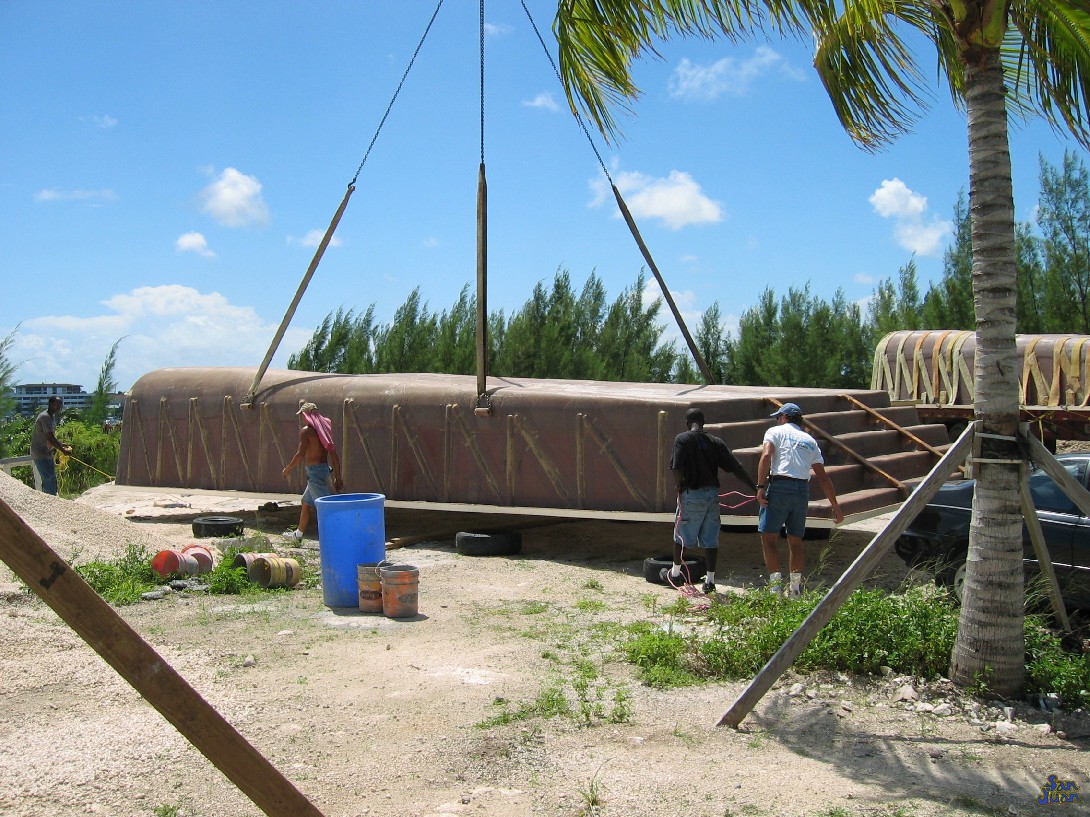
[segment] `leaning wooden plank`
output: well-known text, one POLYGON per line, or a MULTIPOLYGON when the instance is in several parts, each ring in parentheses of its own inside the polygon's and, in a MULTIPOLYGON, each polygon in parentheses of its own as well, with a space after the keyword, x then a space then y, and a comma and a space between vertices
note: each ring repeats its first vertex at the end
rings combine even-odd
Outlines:
POLYGON ((0 500, 0 557, 29 587, 184 736, 269 817, 322 817, 322 813, 249 743, 168 664, 110 606, 5 503, 0 500))
POLYGON ((1070 632, 1071 628, 1067 615, 1065 606, 1045 540, 1044 535, 1028 484, 1027 476, 1028 468, 1023 461, 1019 483, 1021 507, 1031 542, 1037 556, 1041 574, 1044 576, 1049 590, 1050 600, 1057 618, 1064 630, 1070 632))
POLYGON ((963 461, 971 449, 974 427, 971 423, 886 525, 863 550, 799 627, 772 657, 719 721, 718 725, 737 726, 832 617, 859 584, 873 572, 896 540, 952 473, 963 461))
POLYGON ((1031 434, 1025 433, 1021 437, 1029 446, 1031 459, 1054 480, 1068 497, 1077 505, 1083 515, 1090 516, 1090 493, 1063 467, 1052 453, 1035 437, 1031 434))

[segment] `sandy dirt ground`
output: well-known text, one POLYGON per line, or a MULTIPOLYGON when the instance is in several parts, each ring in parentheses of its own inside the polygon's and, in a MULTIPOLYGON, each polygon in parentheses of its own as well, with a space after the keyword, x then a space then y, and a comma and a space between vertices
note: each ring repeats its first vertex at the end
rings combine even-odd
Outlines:
MULTIPOLYGON (((801 815, 805 817, 1060 814, 1090 814, 1090 719, 1085 712, 1044 713, 1034 702, 978 702, 956 693, 941 679, 785 675, 737 729, 715 725, 747 684, 743 680, 662 692, 639 684, 633 669, 591 633, 607 622, 665 621, 660 612, 678 593, 643 580, 642 559, 669 551, 670 528, 663 524, 577 521, 527 528, 522 554, 500 559, 457 554, 453 533, 503 522, 496 518, 386 509, 387 536, 425 536, 423 541, 390 554, 420 569, 419 615, 404 621, 325 607, 319 587, 242 598, 181 593, 120 609, 124 619, 328 817, 440 817, 801 815), (503 712, 530 708, 560 691, 574 715, 487 723, 503 712), (1043 807, 1036 803, 1051 774, 1078 784, 1084 802, 1043 807), (578 668, 591 666, 592 681, 580 687, 578 668)), ((255 817, 261 812, 42 603, 0 566, 0 813, 11 817, 97 815, 116 817, 255 817)), ((130 541, 152 548, 193 543, 190 518, 211 500, 132 499, 100 491, 73 503, 32 493, 0 473, 0 498, 65 557, 80 560, 120 553, 130 541)), ((724 593, 751 592, 763 572, 756 534, 724 534, 718 576, 724 593)), ((874 521, 834 535, 830 557, 812 582, 831 584, 873 535, 874 521)), ((276 534, 296 518, 293 506, 268 513, 221 503, 214 512, 237 511, 251 532, 276 534)), ((886 586, 917 580, 891 556, 871 581, 886 586)), ((316 566, 315 541, 287 553, 316 566)), ((826 543, 811 542, 810 566, 826 543)))

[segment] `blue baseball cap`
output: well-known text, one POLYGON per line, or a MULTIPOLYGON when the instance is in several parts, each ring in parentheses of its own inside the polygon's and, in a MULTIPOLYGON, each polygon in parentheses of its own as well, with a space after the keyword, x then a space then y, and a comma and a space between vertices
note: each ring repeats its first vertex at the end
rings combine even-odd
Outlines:
POLYGON ((803 415, 801 408, 795 403, 788 402, 783 404, 777 411, 770 415, 772 417, 776 417, 780 415, 796 416, 801 418, 803 415))

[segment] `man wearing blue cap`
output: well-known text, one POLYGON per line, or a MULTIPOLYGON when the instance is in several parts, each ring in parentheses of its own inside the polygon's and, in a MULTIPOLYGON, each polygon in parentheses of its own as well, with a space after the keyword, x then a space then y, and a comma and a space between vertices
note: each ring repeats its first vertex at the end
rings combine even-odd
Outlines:
POLYGON ((800 596, 804 560, 803 540, 809 496, 809 479, 812 470, 830 503, 835 522, 839 524, 844 518, 831 481, 824 468, 823 456, 816 440, 802 429, 803 414, 799 405, 788 402, 771 415, 778 423, 765 433, 758 469, 757 499, 760 505, 758 531, 761 538, 765 563, 769 573, 769 589, 777 593, 782 590, 781 565, 777 544, 780 529, 785 526, 788 540, 790 580, 788 596, 800 596))

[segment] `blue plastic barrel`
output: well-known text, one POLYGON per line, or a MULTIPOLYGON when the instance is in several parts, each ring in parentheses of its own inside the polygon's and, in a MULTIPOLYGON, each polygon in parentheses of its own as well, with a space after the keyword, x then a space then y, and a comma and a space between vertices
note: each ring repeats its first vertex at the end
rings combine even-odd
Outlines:
POLYGON ((385 559, 384 494, 335 494, 316 499, 321 572, 324 604, 330 607, 358 607, 358 589, 357 566, 361 564, 374 564, 385 559))

